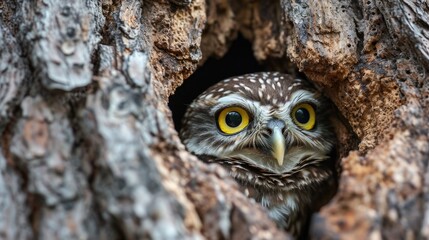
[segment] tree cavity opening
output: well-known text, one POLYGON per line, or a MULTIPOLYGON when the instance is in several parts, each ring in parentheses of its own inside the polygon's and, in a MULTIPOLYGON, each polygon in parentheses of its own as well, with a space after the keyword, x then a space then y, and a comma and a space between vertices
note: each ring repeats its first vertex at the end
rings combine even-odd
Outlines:
POLYGON ((259 64, 253 54, 251 43, 243 37, 240 34, 234 42, 233 42, 225 56, 219 59, 210 58, 201 66, 187 79, 184 82, 169 99, 169 106, 172 112, 174 124, 177 131, 179 131, 181 126, 181 121, 188 105, 200 94, 213 85, 229 77, 241 75, 249 73, 259 72, 264 70, 263 66, 259 64))

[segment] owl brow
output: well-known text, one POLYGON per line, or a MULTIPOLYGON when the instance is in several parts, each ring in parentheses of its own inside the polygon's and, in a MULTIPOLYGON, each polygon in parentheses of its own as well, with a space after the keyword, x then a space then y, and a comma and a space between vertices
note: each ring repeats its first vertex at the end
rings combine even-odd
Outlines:
POLYGON ((233 95, 226 96, 219 99, 218 100, 216 104, 212 107, 210 111, 210 115, 215 115, 215 113, 222 109, 226 107, 237 106, 243 107, 253 115, 257 114, 251 110, 255 107, 259 107, 259 103, 252 101, 249 104, 249 101, 241 96, 237 94, 231 94, 233 95))
POLYGON ((297 91, 293 93, 289 101, 287 101, 284 105, 280 107, 278 111, 280 115, 284 116, 284 117, 289 115, 292 110, 293 107, 300 103, 306 102, 312 104, 310 105, 314 105, 314 107, 319 108, 321 103, 317 100, 317 96, 315 93, 305 90, 297 90, 297 91))
POLYGON ((317 95, 315 93, 305 90, 299 90, 292 94, 292 95, 290 103, 292 106, 302 102, 307 102, 312 104, 316 106, 317 107, 319 107, 320 103, 317 99, 317 95))

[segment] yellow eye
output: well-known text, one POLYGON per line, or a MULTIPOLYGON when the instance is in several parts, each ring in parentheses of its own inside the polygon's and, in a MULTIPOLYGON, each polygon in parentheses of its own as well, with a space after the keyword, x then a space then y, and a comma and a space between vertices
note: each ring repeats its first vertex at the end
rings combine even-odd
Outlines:
POLYGON ((239 132, 243 130, 249 123, 249 116, 247 112, 247 111, 240 107, 228 107, 222 110, 219 112, 217 119, 218 126, 221 131, 226 134, 234 134, 239 132))
POLYGON ((301 103, 294 107, 292 113, 292 117, 296 125, 305 130, 310 130, 314 128, 316 120, 316 114, 314 109, 310 104, 306 103, 301 103))

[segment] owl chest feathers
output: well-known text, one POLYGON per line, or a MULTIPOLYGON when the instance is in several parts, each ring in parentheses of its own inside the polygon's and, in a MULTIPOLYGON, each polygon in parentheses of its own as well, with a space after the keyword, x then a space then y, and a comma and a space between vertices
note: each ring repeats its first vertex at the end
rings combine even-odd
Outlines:
POLYGON ((268 215, 276 222, 278 226, 284 228, 292 233, 299 233, 307 220, 309 215, 327 201, 320 197, 326 195, 332 195, 326 192, 332 191, 333 182, 331 182, 334 178, 332 169, 326 157, 322 157, 319 159, 310 159, 302 161, 303 165, 298 165, 288 172, 275 174, 271 172, 267 172, 262 169, 258 170, 256 166, 245 166, 242 161, 239 162, 228 159, 221 161, 217 158, 216 162, 221 163, 238 182, 243 193, 248 197, 253 199, 267 209, 268 215))

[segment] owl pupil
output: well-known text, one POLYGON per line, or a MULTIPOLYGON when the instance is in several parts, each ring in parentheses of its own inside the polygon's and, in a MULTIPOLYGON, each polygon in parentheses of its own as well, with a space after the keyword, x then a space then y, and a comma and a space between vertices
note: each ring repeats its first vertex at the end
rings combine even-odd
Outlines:
POLYGON ((226 124, 230 127, 236 127, 240 125, 242 121, 242 116, 237 112, 233 111, 226 114, 225 120, 226 124))
POLYGON ((296 120, 300 123, 304 124, 308 122, 310 119, 310 114, 307 109, 303 108, 300 108, 296 111, 295 116, 296 120))

